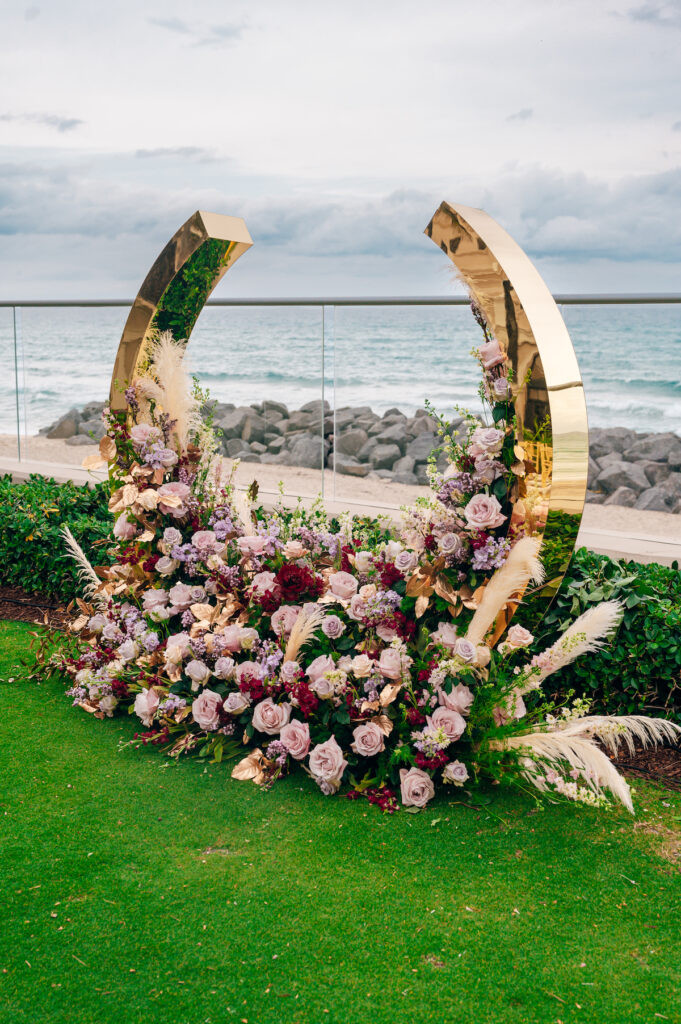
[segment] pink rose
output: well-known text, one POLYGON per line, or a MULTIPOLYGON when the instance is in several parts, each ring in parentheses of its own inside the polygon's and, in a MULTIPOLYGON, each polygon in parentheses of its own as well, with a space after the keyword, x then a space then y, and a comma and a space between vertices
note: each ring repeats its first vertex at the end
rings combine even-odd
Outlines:
POLYGON ((188 485, 178 481, 174 481, 169 483, 161 485, 158 489, 158 493, 160 500, 158 506, 159 511, 165 514, 168 514, 175 518, 181 518, 187 511, 185 503, 190 495, 190 488, 188 485), (180 506, 168 505, 164 504, 162 500, 164 496, 180 498, 180 506))
POLYGON ((113 531, 113 535, 120 540, 129 540, 133 538, 138 531, 138 527, 136 523, 129 522, 125 513, 122 513, 116 520, 113 531))
POLYGON ((516 649, 528 646, 533 642, 534 637, 527 629, 517 624, 510 627, 507 633, 506 639, 506 643, 516 649))
POLYGON ((458 638, 454 647, 454 653, 465 662, 469 664, 475 663, 477 656, 477 646, 470 641, 464 638, 458 638))
POLYGON ((354 740, 351 745, 351 749, 360 756, 367 757, 372 757, 385 750, 384 735, 380 728, 373 722, 367 722, 356 727, 353 731, 353 736, 354 740))
POLYGON ((162 433, 159 428, 149 424, 142 423, 133 425, 130 430, 130 441, 137 450, 147 444, 152 444, 162 439, 162 433))
POLYGON ((249 536, 239 537, 237 541, 237 546, 241 554, 245 556, 253 555, 258 556, 263 554, 268 543, 269 539, 258 535, 259 536, 249 536))
POLYGON ((491 393, 495 401, 506 401, 512 396, 512 389, 510 383, 505 377, 499 377, 492 382, 491 389, 491 393))
POLYGON ((329 584, 331 592, 337 597, 343 600, 349 600, 356 594, 358 587, 358 582, 356 578, 347 572, 341 571, 329 576, 329 584))
POLYGON ((319 655, 309 666, 306 673, 311 681, 315 681, 327 671, 333 671, 335 667, 332 657, 329 655, 319 655))
POLYGON ((220 717, 219 713, 223 703, 223 699, 221 695, 211 690, 204 689, 201 693, 192 703, 192 715, 199 728, 205 731, 214 731, 218 728, 220 721, 220 717))
POLYGON ((438 696, 441 706, 456 712, 463 716, 467 716, 474 699, 472 691, 466 686, 462 684, 457 684, 448 695, 443 689, 438 689, 438 696))
POLYGON ((335 738, 332 737, 325 742, 314 747, 310 754, 309 765, 311 773, 319 780, 339 784, 348 762, 343 758, 343 753, 335 738))
POLYGON ((442 774, 443 782, 452 784, 456 786, 462 786, 469 776, 466 766, 461 761, 453 761, 446 765, 442 774))
POLYGON ((194 533, 191 540, 192 545, 201 557, 205 558, 212 554, 215 554, 223 548, 224 544, 217 540, 215 533, 211 530, 202 530, 194 533))
POLYGON ((378 665, 379 671, 384 677, 395 680, 401 678, 402 674, 402 657, 399 651, 393 648, 386 648, 381 651, 378 665))
POLYGON ((187 663, 184 670, 192 681, 192 689, 195 690, 201 685, 205 685, 212 674, 211 671, 204 662, 194 659, 187 663))
POLYGON ((297 540, 289 540, 282 549, 282 556, 288 560, 297 560, 303 557, 307 554, 307 550, 301 542, 297 540))
POLYGON ((365 654, 361 654, 354 657, 351 664, 352 671, 356 678, 365 678, 372 674, 376 667, 376 662, 374 661, 365 654))
POLYGON ((287 748, 291 756, 297 760, 301 760, 308 754, 310 745, 310 736, 308 724, 295 719, 282 726, 280 733, 280 740, 287 748))
POLYGON ((485 455, 489 456, 494 455, 498 455, 501 451, 505 435, 504 431, 491 427, 477 427, 470 436, 468 453, 474 457, 485 455))
POLYGON ((438 548, 441 553, 446 556, 453 556, 457 555, 461 552, 463 545, 461 538, 456 533, 448 532, 440 537, 438 541, 438 548))
POLYGON ((508 518, 501 513, 501 507, 496 497, 483 494, 478 494, 471 499, 464 509, 464 515, 470 527, 479 530, 493 529, 501 525, 508 518))
POLYGON ((278 589, 276 582, 276 578, 274 573, 268 571, 264 571, 255 574, 252 580, 251 587, 253 594, 257 596, 261 596, 267 593, 272 592, 278 589))
POLYGON ((493 460, 489 460, 485 455, 480 455, 475 458, 475 479, 480 483, 489 486, 498 478, 503 475, 504 467, 499 461, 493 460))
POLYGON ((364 601, 360 595, 356 594, 351 598, 349 608, 347 608, 347 613, 349 617, 355 621, 359 621, 363 619, 367 611, 367 607, 364 601))
POLYGON ((168 576, 172 574, 177 568, 180 562, 168 556, 162 556, 155 565, 155 570, 159 575, 168 576))
POLYGON ((394 564, 396 569, 402 573, 406 573, 412 571, 418 563, 418 557, 414 551, 402 550, 395 558, 394 564))
POLYGON ((281 636, 288 637, 291 632, 300 612, 300 607, 293 605, 283 605, 271 615, 271 623, 272 629, 276 635, 281 636))
POLYGON ((501 349, 497 340, 494 339, 480 346, 479 352, 483 367, 488 370, 504 362, 506 358, 501 349))
POLYGON ((437 631, 431 634, 431 638, 435 644, 439 644, 450 650, 454 649, 457 639, 457 629, 453 624, 445 622, 439 622, 437 631))
POLYGON ((134 710, 136 714, 147 728, 151 727, 154 717, 159 705, 159 695, 151 688, 149 689, 143 689, 135 698, 134 710))
POLYGON ((175 607, 182 610, 188 609, 190 604, 194 603, 192 593, 193 588, 187 584, 181 583, 177 583, 170 589, 169 594, 170 600, 175 607))
POLYGON ((276 735, 289 721, 292 708, 290 703, 275 704, 270 697, 255 705, 252 721, 255 729, 268 735, 276 735))
POLYGON ((183 657, 190 653, 191 645, 191 641, 189 636, 185 631, 178 634, 170 635, 167 640, 166 649, 166 657, 172 660, 174 657, 176 661, 181 661, 183 657), (175 655, 170 653, 175 651, 175 655))
POLYGON ((394 627, 389 626, 381 622, 376 628, 376 632, 378 637, 385 642, 389 643, 396 638, 397 632, 394 627))
POLYGON ((435 788, 429 775, 420 769, 413 767, 407 771, 406 769, 400 769, 400 783, 402 802, 404 806, 424 807, 435 795, 435 788))
POLYGON ((247 709, 250 705, 251 701, 249 696, 237 691, 229 694, 223 704, 223 708, 226 713, 233 715, 238 715, 247 709))
POLYGON ((322 623, 322 632, 330 639, 334 640, 339 638, 344 633, 346 628, 345 625, 337 615, 326 616, 322 623))
POLYGON ((164 589, 158 588, 145 591, 142 598, 144 610, 148 612, 160 607, 164 607, 168 602, 168 594, 164 589))
POLYGON ((214 669, 216 677, 223 680, 231 678, 235 675, 235 663, 233 659, 229 657, 221 656, 216 660, 214 669))
POLYGON ((301 670, 297 661, 288 660, 283 662, 280 671, 280 679, 284 682, 291 683, 300 674, 301 670))
POLYGON ((460 738, 464 731, 466 726, 465 720, 457 711, 444 707, 438 707, 429 718, 437 729, 442 729, 450 742, 454 742, 460 738))

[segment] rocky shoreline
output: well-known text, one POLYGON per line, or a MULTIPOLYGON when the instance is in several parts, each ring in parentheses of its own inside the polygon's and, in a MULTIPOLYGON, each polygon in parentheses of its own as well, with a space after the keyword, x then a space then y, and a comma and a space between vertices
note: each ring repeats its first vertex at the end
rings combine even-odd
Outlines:
MULTIPOLYGON (((427 459, 437 443, 436 424, 424 409, 409 417, 395 407, 380 415, 367 406, 337 408, 334 413, 328 402, 312 401, 293 411, 281 402, 268 400, 245 407, 213 401, 209 402, 215 425, 222 430, 222 446, 225 456, 252 463, 288 465, 320 470, 322 456, 321 433, 323 428, 324 465, 348 476, 378 478, 406 485, 427 485, 427 459)), ((641 433, 624 427, 595 428, 591 432, 587 502, 671 513, 681 513, 681 438, 672 433, 641 433)), ((49 439, 62 438, 67 445, 86 445, 103 436, 102 403, 90 402, 81 409, 74 408, 39 433, 49 439)))

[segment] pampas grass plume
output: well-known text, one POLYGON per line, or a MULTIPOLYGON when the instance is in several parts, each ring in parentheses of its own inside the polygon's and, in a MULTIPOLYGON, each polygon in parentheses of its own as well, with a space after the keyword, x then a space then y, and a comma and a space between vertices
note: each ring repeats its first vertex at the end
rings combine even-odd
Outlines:
POLYGON ((529 581, 533 580, 538 584, 544 580, 544 571, 538 556, 541 541, 537 538, 523 537, 516 542, 503 566, 495 572, 485 588, 480 604, 469 625, 466 638, 476 645, 481 644, 485 636, 493 624, 497 616, 513 595, 523 591, 529 581))

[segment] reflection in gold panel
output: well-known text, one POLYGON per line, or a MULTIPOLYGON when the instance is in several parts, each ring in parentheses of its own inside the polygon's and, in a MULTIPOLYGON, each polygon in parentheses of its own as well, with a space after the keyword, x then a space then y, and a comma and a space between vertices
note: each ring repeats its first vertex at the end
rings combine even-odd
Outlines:
POLYGON ((546 284, 523 250, 492 217, 478 209, 442 202, 425 231, 454 264, 473 301, 482 309, 491 331, 507 356, 513 373, 518 443, 523 445, 528 471, 514 508, 513 523, 543 538, 542 553, 549 578, 554 581, 553 592, 569 563, 583 510, 588 470, 588 427, 584 394, 576 356, 564 322, 546 284))
POLYGON ((175 338, 186 342, 208 297, 226 272, 253 243, 242 219, 197 210, 179 229, 161 252, 144 281, 131 309, 123 331, 114 365, 110 393, 111 409, 125 409, 123 387, 133 378, 148 339, 155 331, 171 330, 175 338))

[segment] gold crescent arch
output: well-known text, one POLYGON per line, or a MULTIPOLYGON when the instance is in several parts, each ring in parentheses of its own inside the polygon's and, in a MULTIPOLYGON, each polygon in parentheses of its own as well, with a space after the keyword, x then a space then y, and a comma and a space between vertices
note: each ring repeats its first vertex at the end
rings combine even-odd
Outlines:
POLYGON ((517 442, 522 448, 528 470, 513 517, 530 532, 543 537, 542 552, 549 581, 544 597, 551 598, 556 592, 573 551, 584 506, 588 471, 588 425, 584 392, 577 360, 565 323, 545 282, 524 251, 494 219, 482 210, 443 202, 424 231, 453 262, 472 298, 482 310, 490 329, 511 363, 516 386, 517 442), (527 440, 544 423, 540 441, 527 440))
POLYGON ((162 251, 148 273, 130 310, 119 345, 114 365, 110 390, 110 405, 113 410, 125 409, 125 402, 121 386, 134 377, 148 337, 155 330, 171 330, 176 339, 186 342, 207 299, 224 274, 253 243, 243 219, 198 210, 181 226, 162 251))

